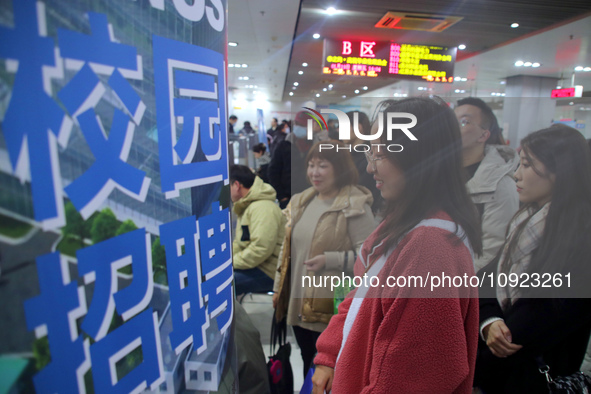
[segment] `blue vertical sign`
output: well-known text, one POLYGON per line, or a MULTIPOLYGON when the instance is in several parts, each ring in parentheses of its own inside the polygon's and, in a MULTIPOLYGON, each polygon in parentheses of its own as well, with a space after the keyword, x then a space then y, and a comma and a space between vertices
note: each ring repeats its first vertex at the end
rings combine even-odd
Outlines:
POLYGON ((10 382, 10 386, 43 393, 138 393, 146 390, 173 394, 183 389, 216 391, 235 353, 228 347, 233 315, 233 280, 229 208, 220 206, 220 189, 228 183, 225 1, 195 2, 154 0, 149 2, 103 0, 100 5, 74 0, 65 4, 57 0, 17 0, 0 4, 0 13, 14 15, 12 26, 0 26, 0 59, 6 64, 6 72, 0 75, 0 91, 9 91, 0 110, 0 155, 7 156, 9 167, 0 166, 0 221, 10 224, 0 226, 0 250, 4 272, 0 278, 0 321, 11 322, 0 329, 0 358, 6 353, 34 353, 32 381, 10 382), (207 213, 200 217, 191 216, 190 188, 211 186, 207 213), (194 381, 195 368, 208 368, 209 381, 194 381), (11 226, 25 229, 11 238, 2 231, 11 226), (31 215, 21 206, 30 200, 31 215), (161 22, 174 20, 175 26, 161 22))

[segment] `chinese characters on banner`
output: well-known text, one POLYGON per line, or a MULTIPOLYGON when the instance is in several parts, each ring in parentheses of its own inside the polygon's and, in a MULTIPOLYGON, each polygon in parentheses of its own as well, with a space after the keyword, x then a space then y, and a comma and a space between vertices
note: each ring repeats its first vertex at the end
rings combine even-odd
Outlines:
MULTIPOLYGON (((149 53, 124 42, 123 33, 111 26, 108 14, 88 11, 79 15, 88 28, 82 32, 58 26, 49 37, 46 4, 33 0, 13 0, 14 26, 0 26, 0 58, 5 61, 7 72, 14 75, 12 94, 1 126, 12 173, 23 182, 30 181, 35 221, 45 231, 55 231, 66 225, 65 198, 69 199, 84 220, 101 210, 117 190, 132 199, 139 211, 150 193, 163 195, 166 200, 178 198, 183 189, 220 182, 228 185, 225 66, 224 53, 157 35, 145 35, 151 41, 149 53), (155 118, 158 161, 157 169, 132 164, 129 156, 147 114, 155 118), (72 133, 77 132, 93 158, 87 169, 72 179, 64 178, 61 160, 63 151, 70 148, 72 133), (151 72, 151 92, 137 88, 151 72), (108 107, 110 116, 102 116, 108 107)), ((126 393, 152 390, 170 392, 171 386, 166 366, 170 357, 162 352, 168 345, 176 357, 191 351, 202 355, 211 345, 211 337, 205 334, 213 328, 225 342, 233 317, 232 263, 229 209, 214 201, 210 213, 199 218, 193 215, 160 224, 150 233, 145 226, 80 248, 73 259, 56 250, 36 257, 38 293, 23 304, 27 327, 38 338, 47 338, 51 360, 32 378, 36 392, 59 393, 86 392, 90 380, 96 393, 126 393), (165 251, 167 285, 155 283, 152 253, 157 235, 165 251), (156 308, 155 290, 168 296, 166 308, 156 308)), ((225 34, 224 3, 212 0, 213 7, 205 6, 199 18, 198 5, 174 5, 188 21, 208 20, 211 30, 225 34)), ((164 1, 154 1, 153 8, 165 11, 164 1)), ((120 8, 136 6, 135 1, 120 8)))

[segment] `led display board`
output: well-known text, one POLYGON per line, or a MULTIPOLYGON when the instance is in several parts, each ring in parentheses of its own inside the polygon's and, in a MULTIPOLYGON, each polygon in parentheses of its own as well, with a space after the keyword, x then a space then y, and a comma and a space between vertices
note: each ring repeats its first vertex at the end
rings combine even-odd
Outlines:
POLYGON ((584 86, 578 85, 577 86, 569 88, 555 89, 552 90, 551 94, 551 98, 559 98, 578 97, 582 97, 583 87, 584 86))
POLYGON ((323 74, 330 74, 342 76, 372 77, 406 79, 435 82, 449 83, 453 82, 453 72, 457 48, 434 45, 420 45, 395 42, 381 42, 370 40, 364 41, 342 40, 332 40, 324 39, 323 74))

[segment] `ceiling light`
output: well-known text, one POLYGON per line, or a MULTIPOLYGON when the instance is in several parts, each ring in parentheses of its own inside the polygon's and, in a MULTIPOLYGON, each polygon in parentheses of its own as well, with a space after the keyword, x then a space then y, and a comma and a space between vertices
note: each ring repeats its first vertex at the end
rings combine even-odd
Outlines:
POLYGON ((505 85, 506 83, 506 81, 500 81, 501 86, 502 85, 505 85))
POLYGON ((299 72, 298 70, 298 74, 301 75, 304 73, 304 72, 300 70, 299 72))
POLYGON ((528 62, 530 61, 526 62, 522 65, 525 67, 529 67, 532 66, 532 62, 528 62))
POLYGON ((249 66, 246 64, 242 64, 243 69, 244 68, 247 68, 249 66))
POLYGON ((298 86, 300 84, 298 82, 294 82, 293 84, 294 86, 298 86))
POLYGON ((368 90, 368 88, 369 87, 365 86, 364 85, 363 90, 368 90))
POLYGON ((333 87, 333 84, 329 84, 328 87, 330 89, 334 88, 333 87))
POLYGON ((289 95, 292 96, 295 94, 293 92, 289 92, 289 95))
POLYGON ((459 89, 455 89, 454 93, 455 92, 456 93, 460 93, 460 90, 459 89))
POLYGON ((319 33, 315 33, 314 35, 313 33, 313 38, 316 39, 320 38, 320 34, 319 33))
POLYGON ((344 95, 343 94, 342 98, 346 98, 348 96, 344 95))
POLYGON ((518 67, 523 66, 524 64, 524 62, 520 60, 516 61, 514 65, 518 67))
POLYGON ((501 96, 505 97, 505 93, 501 93, 501 96))
POLYGON ((557 86, 556 89, 562 89, 562 87, 561 86, 557 86))
POLYGON ((576 66, 578 67, 575 67, 575 71, 583 71, 584 67, 580 66, 576 66))
POLYGON ((296 90, 297 89, 294 85, 292 88, 292 90, 296 90))
POLYGON ((462 79, 462 77, 458 76, 454 77, 454 80, 457 81, 461 81, 462 79))
POLYGON ((461 81, 464 82, 468 80, 467 78, 461 78, 461 81))
POLYGON ((591 71, 591 67, 586 67, 583 69, 586 73, 587 72, 591 71))
POLYGON ((234 64, 228 64, 229 69, 230 68, 234 67, 234 64))
POLYGON ((532 65, 533 69, 534 68, 540 67, 541 64, 537 62, 534 62, 532 65))
POLYGON ((323 88, 323 91, 326 92, 327 90, 327 88, 323 88))
POLYGON ((320 94, 316 94, 316 97, 320 97, 320 94))
POLYGON ((460 44, 458 47, 459 50, 463 50, 466 49, 466 45, 464 44, 460 44))
POLYGON ((355 93, 358 94, 359 94, 360 91, 359 90, 355 90, 355 93))
POLYGON ((574 102, 570 102, 569 105, 572 105, 570 106, 574 105, 574 102))
POLYGON ((234 47, 238 46, 238 43, 234 42, 228 42, 228 45, 232 47, 234 47))
POLYGON ((408 94, 403 94, 403 97, 408 97, 408 94))
POLYGON ((517 23, 512 23, 511 26, 512 28, 516 28, 519 27, 519 24, 517 23))
POLYGON ((329 15, 335 15, 333 14, 337 13, 337 11, 334 7, 329 7, 325 12, 329 15))
POLYGON ((461 90, 460 93, 465 93, 465 90, 461 90))
POLYGON ((240 68, 243 67, 239 64, 235 64, 234 67, 236 68, 240 68))
POLYGON ((303 67, 307 67, 308 65, 309 64, 305 62, 303 63, 302 64, 303 67))

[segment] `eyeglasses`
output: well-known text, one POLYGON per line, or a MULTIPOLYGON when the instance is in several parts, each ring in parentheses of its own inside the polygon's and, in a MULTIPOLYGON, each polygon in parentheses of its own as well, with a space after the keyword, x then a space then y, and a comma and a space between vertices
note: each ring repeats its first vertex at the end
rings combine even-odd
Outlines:
POLYGON ((368 152, 364 152, 367 161, 372 167, 373 171, 377 171, 377 167, 376 162, 381 160, 385 159, 385 156, 376 156, 375 154, 368 152))
POLYGON ((463 128, 470 125, 474 124, 475 125, 479 128, 483 129, 483 130, 485 129, 481 126, 479 124, 470 122, 471 121, 466 118, 462 118, 460 121, 460 126, 463 128))

